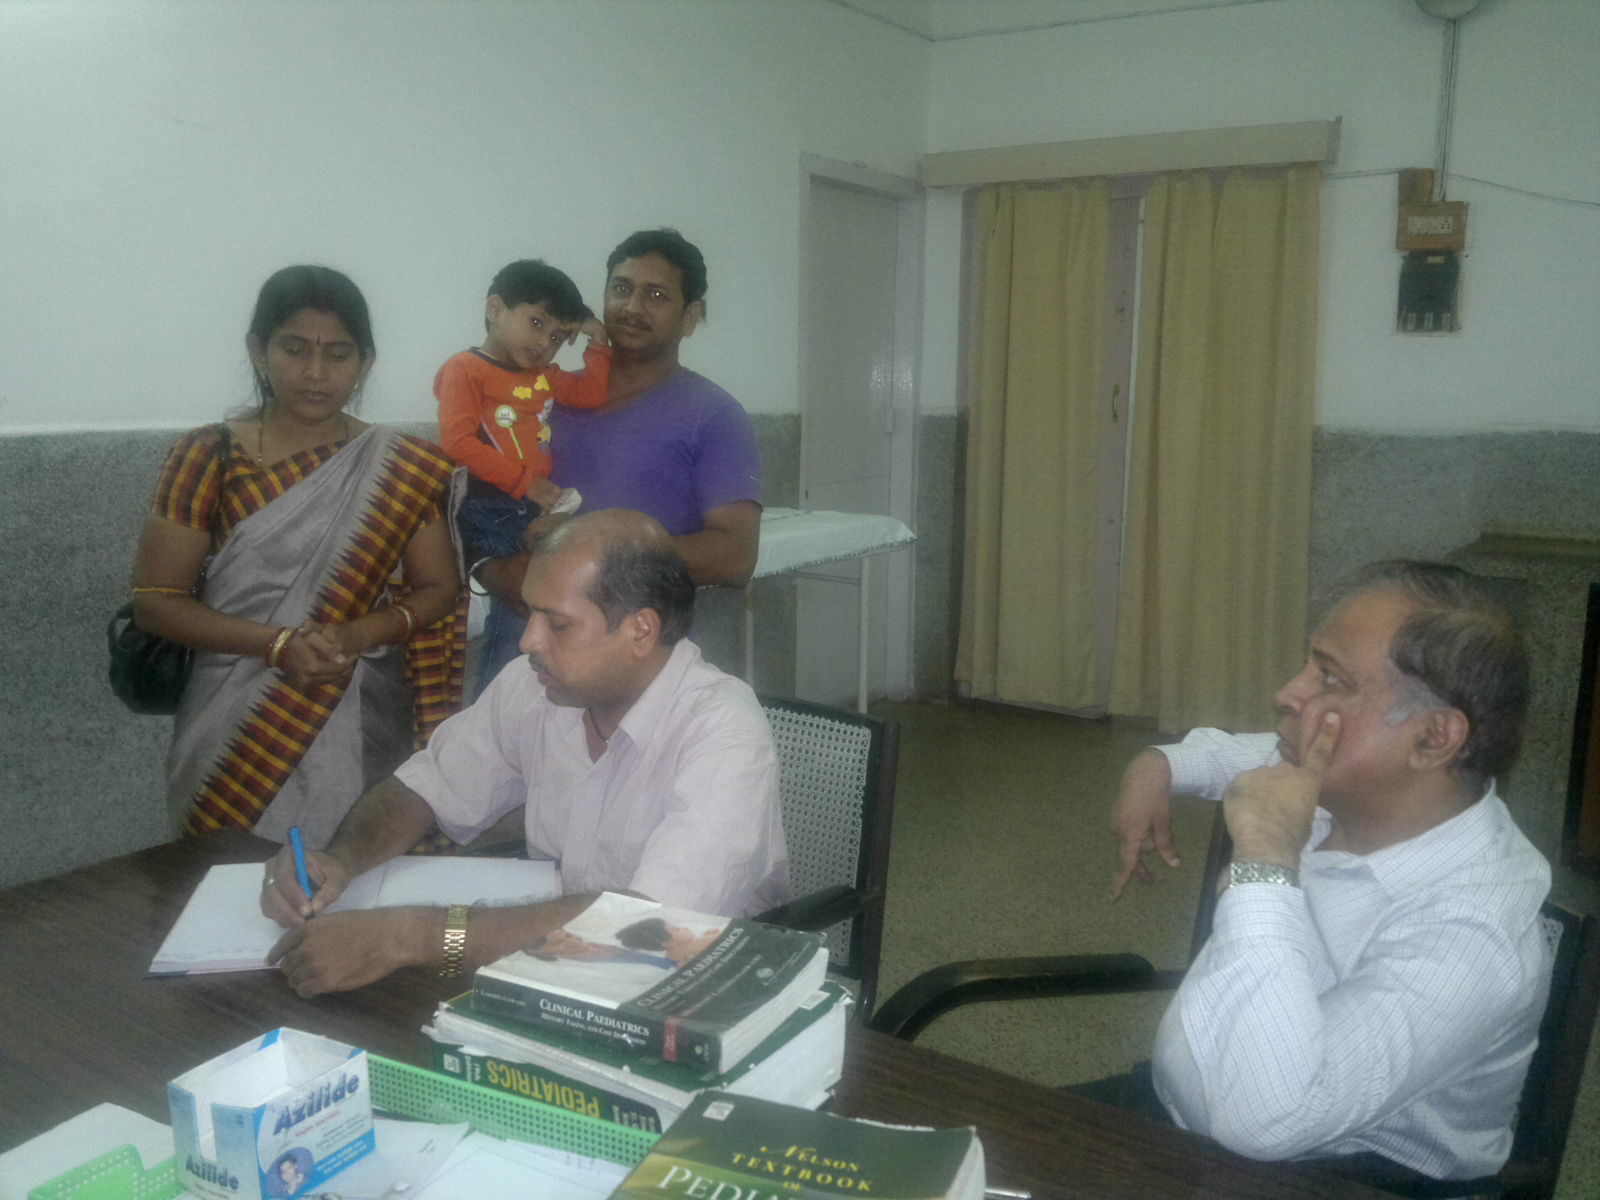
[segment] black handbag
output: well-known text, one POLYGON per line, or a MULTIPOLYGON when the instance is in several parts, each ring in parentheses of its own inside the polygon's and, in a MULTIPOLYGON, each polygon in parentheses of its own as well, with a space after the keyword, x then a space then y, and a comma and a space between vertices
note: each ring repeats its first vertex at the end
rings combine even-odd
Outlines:
POLYGON ((118 611, 107 626, 109 658, 108 678, 113 692, 133 713, 149 715, 173 715, 176 711, 192 669, 193 655, 191 648, 140 629, 133 623, 133 604, 127 603, 118 611))
MULTIPOLYGON (((106 627, 109 658, 108 678, 113 694, 135 713, 145 715, 171 715, 176 712, 192 670, 193 652, 191 648, 138 628, 133 620, 133 607, 131 601, 120 608, 106 627)), ((231 435, 226 426, 218 426, 219 438, 215 457, 225 458, 231 435)))

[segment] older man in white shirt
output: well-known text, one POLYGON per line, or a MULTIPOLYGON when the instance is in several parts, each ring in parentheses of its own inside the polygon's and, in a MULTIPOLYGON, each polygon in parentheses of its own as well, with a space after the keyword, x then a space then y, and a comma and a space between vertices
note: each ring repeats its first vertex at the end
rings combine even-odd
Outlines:
POLYGON ((789 899, 787 860, 778 803, 776 756, 764 712, 746 684, 709 666, 686 636, 692 618, 694 585, 666 530, 640 512, 609 510, 574 518, 543 536, 529 564, 523 595, 531 614, 522 642, 526 663, 510 663, 473 706, 442 724, 425 748, 356 803, 325 851, 307 855, 315 896, 300 893, 287 853, 267 863, 262 910, 290 928, 272 956, 301 995, 358 987, 406 965, 433 965, 456 975, 536 941, 582 911, 599 890, 624 890, 672 905, 727 916, 751 915, 789 899), (319 915, 354 876, 413 846, 435 823, 458 841, 469 839, 521 805, 530 852, 558 859, 564 895, 542 904, 470 911, 413 908, 319 915))
POLYGON ((1455 567, 1393 562, 1372 568, 1312 637, 1307 666, 1277 693, 1277 736, 1195 731, 1179 746, 1146 750, 1128 768, 1112 817, 1122 854, 1114 892, 1134 875, 1149 879, 1142 853, 1154 851, 1176 866, 1167 817, 1170 791, 1198 794, 1222 801, 1234 851, 1212 931, 1161 1023, 1154 1052, 1154 1090, 1176 1122, 1257 1159, 1374 1153, 1436 1180, 1493 1174, 1509 1155, 1511 1125, 1548 991, 1550 962, 1537 914, 1551 882, 1548 863, 1517 829, 1494 784, 1516 755, 1529 687, 1525 649, 1509 618, 1455 567))

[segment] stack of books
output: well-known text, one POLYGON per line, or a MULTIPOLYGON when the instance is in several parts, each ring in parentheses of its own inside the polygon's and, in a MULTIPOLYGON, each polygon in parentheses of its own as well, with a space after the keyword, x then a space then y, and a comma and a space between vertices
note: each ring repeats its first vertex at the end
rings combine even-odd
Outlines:
POLYGON ((815 1109, 840 1077, 849 994, 826 980, 827 952, 820 936, 674 908, 607 892, 563 929, 478 971, 473 991, 442 1004, 423 1031, 433 1042, 434 1066, 445 1073, 626 1126, 660 1132, 705 1091, 715 1090, 815 1109))

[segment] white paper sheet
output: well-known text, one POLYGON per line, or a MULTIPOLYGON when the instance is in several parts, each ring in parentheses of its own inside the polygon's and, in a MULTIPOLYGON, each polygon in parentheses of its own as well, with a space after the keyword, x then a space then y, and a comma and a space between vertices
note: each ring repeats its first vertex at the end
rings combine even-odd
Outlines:
POLYGON ((438 1175, 423 1189, 404 1193, 408 1200, 607 1200, 631 1168, 571 1153, 510 1142, 475 1133, 462 1141, 438 1175))
MULTIPOLYGON (((151 974, 180 974, 267 969, 266 955, 285 931, 259 910, 263 865, 256 863, 213 866, 196 889, 151 963, 151 974)), ((356 878, 329 911, 411 905, 485 904, 498 906, 541 901, 561 894, 555 863, 514 859, 415 856, 397 858, 356 878)))
POLYGON ((359 1160, 333 1178, 327 1190, 345 1200, 388 1200, 402 1196, 409 1198, 425 1186, 444 1166, 470 1129, 468 1124, 435 1124, 379 1117, 375 1120, 376 1152, 359 1160))

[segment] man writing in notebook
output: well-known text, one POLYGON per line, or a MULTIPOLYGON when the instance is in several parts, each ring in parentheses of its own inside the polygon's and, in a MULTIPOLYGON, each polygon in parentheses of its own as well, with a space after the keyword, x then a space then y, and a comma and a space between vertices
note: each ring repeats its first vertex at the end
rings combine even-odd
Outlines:
POLYGON ((1515 826, 1495 786, 1517 752, 1528 695, 1527 651, 1508 616, 1456 567, 1398 562, 1372 567, 1312 636, 1307 665, 1277 693, 1278 733, 1240 736, 1196 729, 1179 746, 1144 751, 1128 768, 1112 815, 1121 858, 1114 893, 1136 874, 1148 881, 1147 849, 1174 865, 1167 796, 1174 791, 1221 799, 1234 850, 1209 937, 1159 1026, 1154 1055, 1154 1091, 1176 1122, 1256 1159, 1376 1153, 1430 1178, 1470 1178, 1496 1171, 1509 1154, 1511 1124, 1549 987, 1549 959, 1537 913, 1551 883, 1548 863, 1515 826))
POLYGON ((531 613, 521 645, 528 661, 506 667, 476 703, 438 728, 426 749, 357 801, 325 851, 306 855, 314 896, 300 892, 291 856, 282 852, 267 864, 261 909, 289 929, 270 955, 301 995, 359 987, 404 966, 431 965, 456 974, 534 943, 582 911, 599 890, 626 890, 667 904, 728 916, 751 915, 788 899, 787 862, 777 798, 776 757, 765 715, 748 686, 706 664, 685 634, 692 618, 694 589, 682 558, 663 527, 639 512, 607 510, 572 519, 543 536, 532 553, 521 598, 531 613), (530 854, 559 859, 563 898, 539 904, 463 911, 418 907, 322 914, 354 876, 404 852, 435 825, 466 842, 523 804, 530 854))

